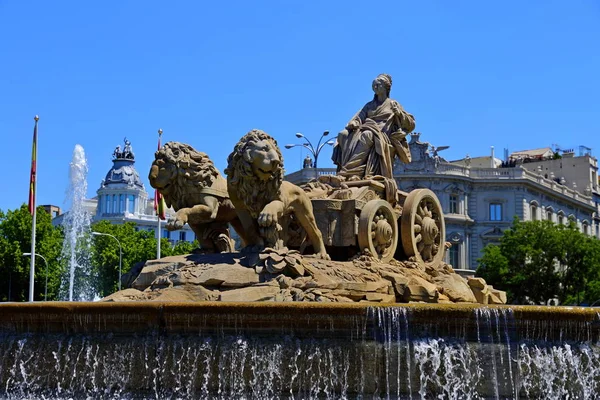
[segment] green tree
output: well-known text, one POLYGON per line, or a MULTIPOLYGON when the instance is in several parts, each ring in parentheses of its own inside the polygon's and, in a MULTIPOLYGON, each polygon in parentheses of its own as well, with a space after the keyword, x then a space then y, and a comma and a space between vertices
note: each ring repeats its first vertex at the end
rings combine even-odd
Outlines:
MULTIPOLYGON (((31 237, 32 217, 28 210, 28 206, 24 204, 18 209, 0 213, 0 301, 26 301, 29 296, 30 257, 22 257, 22 253, 31 252, 31 237)), ((36 219, 36 253, 41 255, 48 261, 48 300, 56 300, 59 291, 61 274, 64 268, 61 261, 61 254, 63 238, 62 230, 58 227, 52 227, 51 216, 42 207, 38 207, 36 219)), ((35 263, 34 300, 43 300, 46 282, 46 265, 41 257, 36 257, 35 263)))
MULTIPOLYGON (((135 264, 156 258, 156 242, 155 233, 143 230, 136 230, 136 224, 131 222, 123 224, 112 224, 107 221, 100 221, 92 225, 92 230, 98 232, 112 235, 117 238, 122 247, 122 274, 127 273, 135 264)), ((91 261, 96 279, 96 286, 101 297, 111 294, 118 290, 119 262, 119 246, 113 238, 106 236, 94 236, 91 261)), ((167 239, 163 238, 161 242, 161 257, 191 253, 193 249, 197 247, 197 243, 179 242, 173 247, 167 239)))
POLYGON ((567 304, 578 304, 585 303, 589 304, 600 298, 594 293, 594 289, 600 282, 600 243, 597 239, 583 235, 573 224, 563 230, 563 243, 564 247, 563 256, 559 263, 565 268, 561 268, 563 288, 563 293, 562 297, 567 304))
MULTIPOLYGON (((22 255, 31 251, 31 235, 32 217, 29 212, 27 205, 23 204, 19 209, 4 212, 0 209, 0 301, 27 301, 29 293, 30 258, 22 255)), ((41 255, 48 261, 48 300, 58 300, 62 276, 66 273, 66 261, 61 258, 64 238, 62 227, 52 227, 51 217, 42 207, 38 207, 36 221, 36 253, 41 255)), ((118 239, 123 249, 122 272, 124 274, 137 263, 156 258, 156 241, 154 232, 136 230, 135 223, 118 224, 114 225, 107 221, 101 221, 92 225, 92 230, 113 235, 118 239)), ((114 239, 106 236, 94 236, 91 249, 92 281, 100 296, 106 296, 116 291, 118 287, 119 255, 119 246, 114 239)), ((46 282, 46 265, 41 257, 36 257, 34 300, 43 300, 46 282)), ((180 242, 174 246, 164 237, 161 241, 161 255, 165 257, 174 255, 191 253, 198 243, 180 242)))
POLYGON ((499 289, 507 291, 509 302, 520 304, 531 302, 537 304, 545 303, 548 299, 556 297, 563 303, 580 302, 586 301, 592 296, 596 287, 600 290, 600 284, 596 284, 599 278, 600 266, 600 243, 597 239, 588 237, 579 231, 574 224, 567 226, 554 224, 549 221, 536 221, 520 222, 516 218, 511 228, 505 231, 499 245, 490 245, 485 248, 477 274, 499 289))

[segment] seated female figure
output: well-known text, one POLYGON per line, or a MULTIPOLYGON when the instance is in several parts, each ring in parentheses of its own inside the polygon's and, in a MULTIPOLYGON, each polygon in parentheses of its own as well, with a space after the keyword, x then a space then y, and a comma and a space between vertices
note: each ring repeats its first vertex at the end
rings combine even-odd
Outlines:
POLYGON ((337 141, 332 158, 337 167, 337 174, 346 178, 365 179, 375 176, 382 176, 389 179, 393 179, 392 172, 393 160, 396 155, 404 162, 410 162, 411 156, 405 136, 414 129, 415 125, 414 117, 403 109, 401 105, 389 97, 393 79, 388 74, 380 74, 372 83, 374 98, 363 107, 350 121, 344 130, 339 133, 337 141))

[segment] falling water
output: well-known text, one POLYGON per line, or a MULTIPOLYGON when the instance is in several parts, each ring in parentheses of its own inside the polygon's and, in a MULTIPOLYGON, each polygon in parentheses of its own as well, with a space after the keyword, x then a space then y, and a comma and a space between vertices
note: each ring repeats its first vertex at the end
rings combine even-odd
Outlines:
POLYGON ((62 279, 61 288, 61 298, 65 300, 89 301, 94 299, 94 295, 89 258, 90 250, 90 228, 91 216, 84 207, 84 202, 87 192, 87 177, 88 169, 86 157, 83 147, 77 143, 74 149, 69 171, 69 185, 66 195, 66 203, 70 205, 70 210, 65 216, 63 223, 65 237, 63 245, 62 256, 67 262, 67 270, 62 279))
MULTIPOLYGON (((230 322, 213 331, 201 323, 184 332, 170 333, 157 329, 134 335, 119 333, 96 332, 98 327, 109 323, 85 314, 81 316, 91 326, 88 334, 0 335, 0 398, 179 399, 195 398, 214 399, 489 399, 537 398, 593 399, 600 391, 600 351, 597 339, 589 335, 597 330, 597 322, 571 322, 561 325, 549 320, 518 321, 510 309, 479 308, 459 321, 441 314, 424 321, 411 307, 376 307, 366 309, 364 317, 350 316, 349 330, 335 332, 335 315, 323 317, 326 325, 328 320, 332 329, 301 332, 290 329, 287 322, 296 317, 281 317, 282 324, 271 332, 263 325, 253 333, 241 328, 254 318, 241 315, 219 319, 230 322), (559 333, 552 338, 551 330, 559 333)), ((129 327, 147 318, 133 314, 123 314, 123 325, 129 327)))

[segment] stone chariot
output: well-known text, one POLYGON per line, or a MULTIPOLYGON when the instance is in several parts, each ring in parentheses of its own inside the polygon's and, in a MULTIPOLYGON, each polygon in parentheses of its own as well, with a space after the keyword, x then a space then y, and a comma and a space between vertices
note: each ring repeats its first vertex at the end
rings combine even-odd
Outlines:
MULTIPOLYGON (((435 268, 443 260, 445 247, 445 225, 441 205, 436 195, 430 189, 417 189, 408 193, 396 189, 395 204, 386 200, 386 187, 383 180, 370 179, 366 180, 345 181, 340 187, 330 189, 317 194, 318 190, 313 190, 316 185, 309 183, 305 190, 316 195, 311 200, 316 220, 329 254, 335 259, 347 259, 358 253, 366 251, 381 262, 386 263, 394 258, 398 260, 411 260, 435 268)), ((302 247, 301 243, 296 242, 297 247, 302 247)), ((297 235, 301 238, 305 235, 297 235)))

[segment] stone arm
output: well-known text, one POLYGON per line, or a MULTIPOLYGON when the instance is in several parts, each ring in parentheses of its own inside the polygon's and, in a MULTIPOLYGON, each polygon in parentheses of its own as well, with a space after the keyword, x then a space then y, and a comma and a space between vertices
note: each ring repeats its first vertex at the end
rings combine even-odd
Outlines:
POLYGON ((352 119, 350 120, 346 126, 346 129, 350 131, 356 128, 362 124, 364 122, 367 117, 368 107, 370 103, 367 103, 360 111, 356 113, 352 119))
POLYGON ((413 131, 415 127, 415 120, 413 115, 405 111, 399 103, 392 99, 392 108, 396 117, 399 128, 407 134, 413 131))

